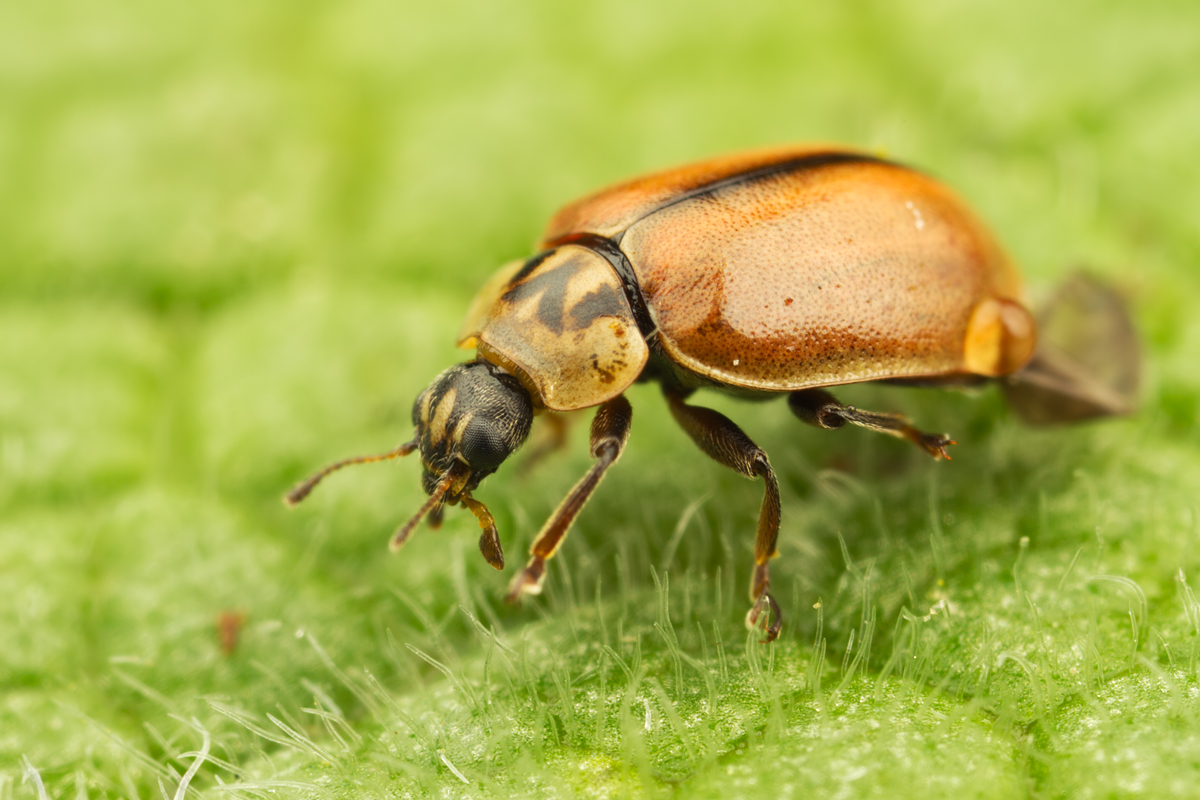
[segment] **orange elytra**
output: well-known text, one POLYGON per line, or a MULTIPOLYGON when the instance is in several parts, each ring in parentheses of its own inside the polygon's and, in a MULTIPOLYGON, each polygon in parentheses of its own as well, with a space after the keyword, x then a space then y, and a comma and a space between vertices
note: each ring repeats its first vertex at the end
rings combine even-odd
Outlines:
MULTIPOLYGON (((831 430, 850 423, 909 440, 938 459, 952 442, 947 436, 922 432, 898 415, 864 411, 838 402, 825 388, 866 381, 955 386, 1024 373, 1036 365, 1037 324, 1023 303, 1019 273, 986 228, 953 192, 922 172, 858 151, 828 145, 769 150, 717 158, 631 180, 570 204, 553 216, 534 257, 502 267, 473 301, 459 335, 460 346, 476 349, 475 359, 443 371, 413 405, 414 438, 389 453, 339 461, 295 487, 286 499, 299 503, 328 472, 349 464, 398 457, 420 450, 427 502, 391 539, 398 548, 426 514, 436 525, 445 506, 461 505, 475 514, 483 531, 479 547, 490 564, 503 569, 503 553, 492 515, 473 494, 480 482, 525 442, 535 413, 599 407, 591 427, 592 467, 552 515, 532 544, 530 559, 510 586, 509 599, 540 591, 547 564, 605 472, 622 454, 633 412, 623 393, 634 381, 658 381, 675 420, 708 456, 750 478, 763 477, 765 493, 757 530, 748 625, 763 625, 767 641, 779 635, 781 612, 770 592, 769 561, 775 554, 781 509, 777 481, 766 454, 727 416, 685 401, 699 387, 744 395, 787 394, 789 407, 802 421, 831 430)), ((1090 415, 1124 411, 1095 401, 1090 415)))

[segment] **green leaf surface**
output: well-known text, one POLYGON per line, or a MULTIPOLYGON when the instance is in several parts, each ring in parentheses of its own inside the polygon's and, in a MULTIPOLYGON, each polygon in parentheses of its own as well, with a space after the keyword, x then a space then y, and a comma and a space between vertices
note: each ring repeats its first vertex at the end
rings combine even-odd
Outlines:
MULTIPOLYGON (((1200 371, 1200 161, 1200 15, 1194 3, 879 2, 766 4, 262 2, 180 5, 124 0, 9 4, 0 8, 0 799, 265 797, 1200 798, 1200 371), (773 582, 787 621, 780 641, 765 646, 743 624, 760 487, 706 460, 674 425, 654 387, 634 386, 631 443, 551 565, 544 594, 515 609, 501 602, 507 581, 477 555, 475 518, 455 512, 389 557, 386 538, 423 500, 413 459, 338 474, 295 511, 279 503, 292 482, 334 458, 389 449, 410 436, 410 402, 437 372, 465 356, 452 343, 474 289, 502 262, 523 256, 556 206, 615 179, 724 151, 803 140, 845 141, 927 169, 968 197, 1023 267, 1034 299, 1083 266, 1128 296, 1147 348, 1142 409, 1131 418, 1072 428, 1024 429, 990 387, 968 395, 859 385, 838 394, 859 407, 900 412, 959 441, 947 463, 868 432, 803 429, 783 406, 704 395, 767 449, 781 478, 785 517, 773 582)), ((496 515, 512 573, 540 525, 588 465, 584 414, 563 451, 526 470, 519 455, 478 491, 496 515)))

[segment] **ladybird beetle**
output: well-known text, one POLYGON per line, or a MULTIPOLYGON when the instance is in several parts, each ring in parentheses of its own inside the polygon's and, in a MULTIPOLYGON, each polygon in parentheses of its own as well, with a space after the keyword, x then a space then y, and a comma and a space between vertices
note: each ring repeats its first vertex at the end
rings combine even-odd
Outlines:
POLYGON ((790 410, 803 421, 828 430, 855 425, 908 440, 935 458, 946 458, 947 435, 923 432, 898 415, 866 411, 839 403, 826 388, 871 380, 925 386, 961 386, 1026 372, 1035 379, 1014 381, 1013 400, 1041 422, 1125 411, 1124 396, 1089 384, 1084 376, 1034 357, 1038 324, 1023 304, 1018 271, 983 225, 955 194, 923 173, 879 157, 839 147, 810 146, 720 157, 616 185, 564 207, 552 218, 534 257, 504 266, 484 285, 468 311, 458 345, 476 350, 475 359, 446 369, 417 397, 412 409, 415 437, 390 452, 338 461, 296 486, 285 499, 295 505, 327 474, 346 465, 395 458, 420 450, 426 503, 390 540, 397 550, 425 515, 436 525, 445 506, 462 505, 476 516, 483 531, 479 547, 488 563, 501 570, 505 561, 493 517, 473 492, 526 440, 535 414, 598 407, 589 432, 594 464, 555 510, 532 544, 530 560, 509 587, 509 600, 541 590, 547 563, 606 472, 621 455, 630 431, 633 410, 622 394, 633 382, 658 381, 674 419, 707 456, 751 479, 762 478, 765 490, 757 528, 747 625, 763 627, 768 642, 780 633, 782 614, 770 591, 769 561, 775 556, 781 508, 778 484, 767 454, 725 415, 688 401, 695 390, 707 387, 749 397, 786 393, 790 410), (1055 414, 1055 398, 1073 397, 1072 410, 1055 414))

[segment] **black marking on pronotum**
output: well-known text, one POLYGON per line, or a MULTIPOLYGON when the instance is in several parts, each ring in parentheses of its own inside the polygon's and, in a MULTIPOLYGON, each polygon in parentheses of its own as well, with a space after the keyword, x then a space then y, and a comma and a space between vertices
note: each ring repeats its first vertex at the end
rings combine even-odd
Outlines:
POLYGON ((519 282, 515 277, 502 296, 503 301, 515 304, 527 302, 535 298, 539 298, 536 313, 538 321, 557 336, 563 334, 563 319, 565 311, 563 305, 567 285, 573 274, 569 264, 561 264, 541 273, 536 277, 523 279, 519 282))
POLYGON ((511 288, 525 279, 542 263, 553 254, 555 249, 551 248, 535 255, 525 262, 521 269, 508 281, 507 288, 511 288))
MULTIPOLYGON (((514 304, 528 303, 536 300, 536 319, 555 335, 586 329, 599 316, 624 314, 623 295, 606 283, 600 285, 580 298, 570 309, 565 308, 568 284, 575 275, 577 263, 567 259, 554 266, 509 287, 502 296, 505 301, 514 304)), ((580 247, 581 254, 588 249, 580 247)))
POLYGON ((587 248, 600 255, 608 261, 618 276, 635 320, 643 337, 648 341, 656 329, 650 314, 636 274, 628 258, 620 248, 618 244, 611 239, 593 233, 580 233, 567 236, 552 243, 555 247, 570 244, 587 248))
POLYGON ((566 320, 566 331, 576 331, 588 328, 594 321, 598 317, 611 314, 620 309, 622 296, 610 284, 605 283, 584 295, 568 312, 566 320))

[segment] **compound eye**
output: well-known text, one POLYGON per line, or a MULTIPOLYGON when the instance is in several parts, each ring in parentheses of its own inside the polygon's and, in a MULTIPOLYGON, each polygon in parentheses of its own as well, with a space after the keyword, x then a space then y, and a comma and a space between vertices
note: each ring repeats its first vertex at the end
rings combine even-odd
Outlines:
POLYGON ((477 418, 469 422, 462 436, 459 451, 471 468, 477 472, 491 472, 498 468, 513 450, 504 433, 497 425, 487 420, 477 418))

